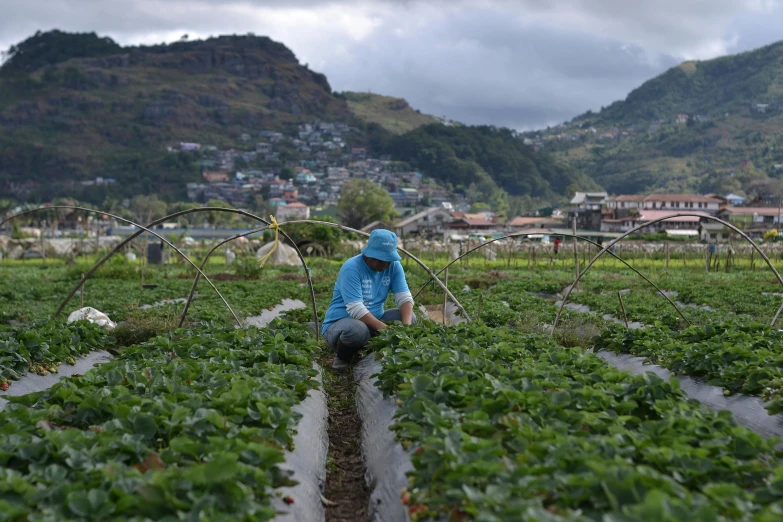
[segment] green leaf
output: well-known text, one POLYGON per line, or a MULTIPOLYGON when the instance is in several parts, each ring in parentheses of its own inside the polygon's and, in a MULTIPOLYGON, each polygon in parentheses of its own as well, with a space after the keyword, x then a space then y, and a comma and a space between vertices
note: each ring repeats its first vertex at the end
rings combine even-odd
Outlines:
POLYGON ((414 377, 411 384, 414 391, 418 394, 424 393, 427 389, 433 382, 432 376, 425 375, 418 375, 414 377))

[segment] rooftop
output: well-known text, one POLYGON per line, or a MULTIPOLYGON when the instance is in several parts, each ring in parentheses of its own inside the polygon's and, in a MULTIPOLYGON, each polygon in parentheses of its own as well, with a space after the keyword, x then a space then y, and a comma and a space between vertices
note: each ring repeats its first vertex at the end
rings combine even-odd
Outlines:
POLYGON ((550 223, 562 222, 564 219, 560 219, 551 217, 517 217, 505 224, 510 227, 522 227, 541 224, 550 223))
POLYGON ((756 214, 766 216, 777 216, 780 211, 779 211, 778 207, 736 207, 727 207, 722 210, 722 212, 726 212, 731 214, 740 215, 751 215, 756 214))

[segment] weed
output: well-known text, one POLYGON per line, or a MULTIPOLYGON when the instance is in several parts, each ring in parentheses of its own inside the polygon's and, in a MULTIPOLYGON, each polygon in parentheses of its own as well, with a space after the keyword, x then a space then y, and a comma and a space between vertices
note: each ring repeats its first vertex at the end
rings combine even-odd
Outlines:
POLYGON ((115 328, 113 333, 117 341, 117 346, 129 346, 147 341, 159 335, 173 331, 177 328, 179 321, 179 314, 173 310, 166 310, 154 311, 134 309, 129 312, 127 319, 115 328))

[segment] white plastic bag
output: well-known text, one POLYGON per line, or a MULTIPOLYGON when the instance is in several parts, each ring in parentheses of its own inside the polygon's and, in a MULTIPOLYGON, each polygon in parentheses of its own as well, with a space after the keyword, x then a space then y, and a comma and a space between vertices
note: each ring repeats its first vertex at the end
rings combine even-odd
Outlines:
POLYGON ((67 322, 70 323, 81 320, 87 320, 100 326, 104 326, 110 329, 117 327, 115 323, 109 319, 107 315, 91 307, 85 307, 71 313, 68 317, 67 322))

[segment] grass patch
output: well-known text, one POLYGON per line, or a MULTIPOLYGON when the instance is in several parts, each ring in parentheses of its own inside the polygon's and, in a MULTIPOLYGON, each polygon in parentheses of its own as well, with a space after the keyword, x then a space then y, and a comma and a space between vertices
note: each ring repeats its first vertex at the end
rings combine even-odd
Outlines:
POLYGON ((113 334, 116 339, 118 346, 129 346, 147 341, 159 335, 173 331, 178 327, 180 315, 175 310, 165 310, 155 311, 134 309, 130 311, 126 320, 114 329, 113 334))

